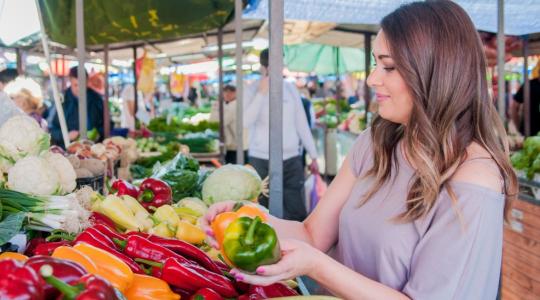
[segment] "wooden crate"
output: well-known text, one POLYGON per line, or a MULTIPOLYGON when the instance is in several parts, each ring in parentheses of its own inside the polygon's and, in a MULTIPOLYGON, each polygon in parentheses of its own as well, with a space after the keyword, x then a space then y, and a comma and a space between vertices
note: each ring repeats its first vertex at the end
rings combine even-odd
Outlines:
POLYGON ((513 217, 511 223, 505 226, 504 233, 503 259, 502 276, 502 300, 508 300, 521 299, 526 300, 531 299, 540 299, 540 204, 532 203, 520 200, 514 202, 512 213, 513 217))

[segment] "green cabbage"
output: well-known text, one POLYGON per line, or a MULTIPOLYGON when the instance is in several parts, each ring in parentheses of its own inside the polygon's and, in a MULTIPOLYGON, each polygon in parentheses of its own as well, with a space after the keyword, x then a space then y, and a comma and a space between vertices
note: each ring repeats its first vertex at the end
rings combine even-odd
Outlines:
POLYGON ((249 201, 255 200, 262 192, 265 192, 266 188, 265 187, 266 183, 262 181, 260 177, 254 169, 246 166, 228 164, 214 171, 204 182, 202 189, 202 199, 208 204, 229 200, 240 201, 248 200, 249 201))

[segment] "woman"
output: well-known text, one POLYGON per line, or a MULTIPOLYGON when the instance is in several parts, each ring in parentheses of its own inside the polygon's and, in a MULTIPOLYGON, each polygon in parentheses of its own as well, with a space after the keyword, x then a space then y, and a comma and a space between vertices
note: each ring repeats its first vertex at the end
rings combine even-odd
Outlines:
POLYGON ((10 96, 19 109, 36 120, 43 130, 47 130, 47 123, 40 113, 40 111, 43 106, 43 100, 41 88, 37 82, 29 78, 19 77, 5 86, 6 93, 10 96))
MULTIPOLYGON (((263 285, 301 275, 309 276, 338 297, 352 299, 496 299, 501 264, 503 217, 516 193, 516 178, 509 163, 505 132, 489 99, 486 78, 486 66, 482 45, 470 19, 462 8, 450 1, 426 1, 404 5, 384 18, 372 49, 377 64, 367 82, 377 92, 378 114, 370 128, 361 134, 334 181, 312 214, 302 223, 285 221, 272 217, 269 222, 278 230, 283 256, 277 264, 259 267, 255 275, 232 271, 238 280, 263 285)), ((232 209, 230 203, 213 206, 205 217, 206 225, 220 212, 232 209)))

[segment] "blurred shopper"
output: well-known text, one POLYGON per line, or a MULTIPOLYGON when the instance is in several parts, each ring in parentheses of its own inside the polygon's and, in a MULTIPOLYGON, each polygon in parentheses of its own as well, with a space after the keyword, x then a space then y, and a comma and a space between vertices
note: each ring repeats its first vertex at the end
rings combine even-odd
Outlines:
MULTIPOLYGON (((79 136, 79 100, 78 96, 79 92, 78 73, 78 67, 71 67, 69 74, 70 87, 67 88, 64 94, 63 108, 67 125, 68 133, 70 141, 76 140, 79 136)), ((103 103, 103 99, 97 92, 90 88, 87 88, 87 127, 88 131, 95 129, 99 132, 99 136, 98 140, 102 140, 104 136, 103 103)), ((50 131, 53 143, 64 147, 64 145, 57 111, 50 126, 50 131)))
POLYGON ((43 98, 40 85, 32 79, 23 77, 18 77, 16 80, 12 81, 5 86, 4 92, 8 94, 17 106, 21 110, 36 120, 44 130, 47 130, 47 123, 40 113, 43 106, 43 98))
MULTIPOLYGON (((530 81, 530 122, 531 130, 530 134, 534 136, 540 131, 540 61, 532 71, 532 78, 530 81)), ((525 134, 524 113, 524 85, 522 85, 514 96, 510 106, 511 119, 522 134, 525 134)))
MULTIPOLYGON (((306 148, 312 160, 310 168, 313 173, 318 173, 318 166, 316 161, 317 153, 314 140, 309 127, 299 92, 293 84, 283 80, 283 199, 284 215, 285 219, 301 221, 306 217, 306 211, 304 197, 304 187, 305 175, 302 160, 302 146, 306 148)), ((244 126, 248 129, 249 135, 249 162, 257 171, 262 178, 268 176, 269 166, 269 139, 270 125, 269 106, 268 49, 261 51, 260 58, 262 78, 246 87, 244 98, 244 126)), ((262 197, 261 204, 268 207, 268 198, 262 197)))
POLYGON ((19 109, 16 105, 4 91, 4 87, 18 76, 18 73, 16 69, 5 69, 0 72, 0 126, 11 117, 15 115, 20 115, 24 113, 19 109))
MULTIPOLYGON (((227 85, 223 88, 224 106, 224 121, 225 143, 226 152, 225 159, 225 163, 236 164, 237 162, 237 142, 238 136, 236 130, 237 115, 236 114, 237 105, 236 96, 236 87, 231 85, 227 85)), ((215 122, 219 122, 219 104, 217 100, 213 104, 210 117, 210 121, 215 122)), ((247 148, 248 150, 247 133, 244 128, 243 136, 244 162, 247 162, 247 148)))

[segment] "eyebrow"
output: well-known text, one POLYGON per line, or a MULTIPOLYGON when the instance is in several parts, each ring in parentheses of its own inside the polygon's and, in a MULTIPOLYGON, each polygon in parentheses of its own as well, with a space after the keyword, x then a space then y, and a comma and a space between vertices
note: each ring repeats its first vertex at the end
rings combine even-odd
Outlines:
MULTIPOLYGON (((384 59, 389 59, 393 58, 389 55, 385 54, 380 54, 382 55, 378 55, 377 58, 381 60, 384 59)), ((375 54, 373 53, 372 52, 372 57, 375 58, 375 54)))

